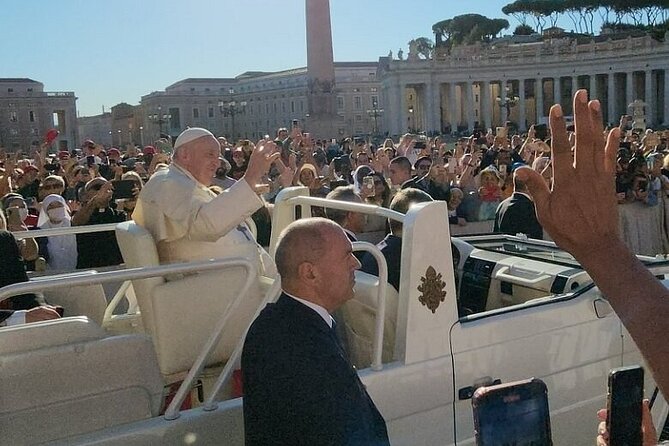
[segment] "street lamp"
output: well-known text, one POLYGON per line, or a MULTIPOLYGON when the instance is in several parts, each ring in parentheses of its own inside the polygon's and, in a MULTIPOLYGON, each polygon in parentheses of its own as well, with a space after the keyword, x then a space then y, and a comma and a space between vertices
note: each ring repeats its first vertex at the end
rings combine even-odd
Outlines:
POLYGON ((144 146, 144 140, 143 131, 144 127, 142 126, 139 127, 140 133, 140 143, 143 148, 144 146))
POLYGON ((384 112, 384 110, 378 108, 378 102, 375 100, 373 100, 372 105, 372 109, 368 109, 367 112, 368 116, 374 119, 374 125, 373 132, 374 134, 378 134, 378 119, 384 112))
POLYGON ((408 109, 409 116, 408 119, 408 131, 411 133, 413 130, 413 118, 414 108, 411 104, 408 109))
POLYGON ((235 116, 239 114, 245 114, 247 102, 243 101, 237 103, 232 96, 234 93, 234 89, 230 88, 229 93, 231 97, 229 101, 225 101, 221 100, 218 103, 219 109, 223 116, 231 118, 231 141, 234 141, 236 137, 235 134, 235 116))
POLYGON ((162 113, 162 107, 159 105, 157 108, 157 113, 151 114, 147 117, 152 121, 159 125, 159 130, 160 134, 163 134, 163 124, 168 123, 171 118, 171 115, 166 113, 162 113))
POLYGON ((117 130, 118 136, 118 143, 120 148, 122 146, 122 142, 121 140, 122 136, 121 133, 122 133, 120 129, 117 130))
POLYGON ((504 101, 500 96, 496 97, 496 101, 500 108, 501 109, 506 109, 507 120, 509 120, 511 113, 511 108, 516 106, 521 99, 517 96, 510 96, 511 90, 510 86, 508 84, 505 88, 505 97, 504 101))

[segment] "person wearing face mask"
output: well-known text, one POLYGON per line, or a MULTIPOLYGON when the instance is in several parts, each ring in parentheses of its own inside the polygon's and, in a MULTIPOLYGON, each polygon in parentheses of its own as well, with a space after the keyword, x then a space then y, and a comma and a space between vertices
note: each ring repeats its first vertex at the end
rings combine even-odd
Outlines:
MULTIPOLYGON (((54 236, 37 239, 40 246, 40 252, 44 257, 47 263, 47 268, 51 270, 66 271, 70 271, 76 269, 77 257, 77 244, 75 235, 64 235, 60 236, 54 236)), ((42 229, 71 227, 71 218, 69 209, 64 198, 59 195, 51 194, 43 200, 38 222, 38 227, 42 229)))
MULTIPOLYGON (((26 231, 30 229, 26 223, 29 219, 29 215, 26 203, 21 195, 14 193, 9 193, 2 197, 1 201, 4 214, 6 218, 6 229, 11 232, 26 231)), ((24 261, 29 262, 34 261, 38 256, 38 247, 34 238, 24 238, 18 241, 20 254, 24 261)))

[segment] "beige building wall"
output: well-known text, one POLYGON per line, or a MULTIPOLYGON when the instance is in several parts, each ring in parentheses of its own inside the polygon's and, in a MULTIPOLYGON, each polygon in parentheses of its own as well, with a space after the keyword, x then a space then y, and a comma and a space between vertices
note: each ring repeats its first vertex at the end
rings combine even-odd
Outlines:
POLYGON ((58 150, 72 150, 79 145, 76 115, 76 98, 74 92, 45 92, 43 83, 24 78, 0 78, 0 146, 11 152, 20 151, 27 153, 34 147, 38 146, 44 141, 46 133, 52 128, 56 128, 60 133, 52 147, 52 152, 58 150))

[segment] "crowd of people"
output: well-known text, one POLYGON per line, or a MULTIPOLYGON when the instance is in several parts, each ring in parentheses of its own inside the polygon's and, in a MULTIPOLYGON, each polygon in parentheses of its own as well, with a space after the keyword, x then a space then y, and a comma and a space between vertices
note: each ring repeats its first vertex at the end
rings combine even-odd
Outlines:
MULTIPOLYGON (((570 132, 555 106, 550 121, 559 133, 552 135, 532 126, 526 134, 514 134, 508 126, 448 142, 445 138, 409 134, 375 143, 364 139, 316 140, 296 126, 278 129, 274 138, 232 143, 201 128, 186 129, 174 142, 166 137, 147 147, 105 148, 88 139, 81 149, 50 154, 46 144, 27 155, 3 153, 0 179, 2 252, 0 257, 18 271, 13 282, 27 281, 26 269, 48 268, 56 271, 117 265, 123 261, 113 232, 96 232, 78 235, 14 239, 12 232, 119 222, 131 219, 154 235, 161 262, 187 261, 224 255, 257 256, 261 274, 271 275, 271 262, 264 262, 271 226, 272 204, 281 189, 298 184, 309 189, 310 195, 373 204, 406 213, 412 202, 446 200, 449 223, 462 226, 474 221, 495 220, 495 230, 513 235, 519 232, 541 239, 544 227, 559 245, 572 252, 592 274, 645 354, 662 391, 668 387, 663 347, 647 339, 648 322, 654 329, 663 310, 638 321, 638 312, 617 296, 630 285, 619 281, 630 274, 603 269, 593 253, 614 253, 649 283, 656 279, 643 273, 626 247, 617 245, 619 220, 616 207, 634 204, 657 208, 664 219, 661 227, 666 239, 669 194, 669 159, 665 133, 624 129, 624 123, 610 131, 599 127, 593 101, 570 132), (244 221, 252 217, 259 231, 256 243, 244 221), (606 154, 583 155, 607 139, 606 154), (123 180, 131 183, 129 195, 118 196, 123 180), (568 222, 572 212, 588 224, 568 222), (571 174, 577 177, 567 188, 565 178, 571 174)), ((283 296, 273 309, 263 313, 254 325, 268 324, 265 330, 251 329, 247 343, 253 343, 253 336, 291 339, 301 335, 318 344, 311 331, 300 332, 282 324, 280 313, 313 325, 315 318, 295 301, 313 309, 332 330, 330 313, 351 297, 352 282, 346 280, 358 266, 374 274, 366 259, 353 257, 348 242, 365 233, 389 234, 378 244, 388 259, 399 260, 401 226, 347 212, 331 212, 312 207, 313 217, 328 217, 344 228, 320 219, 289 228, 278 243, 276 264, 285 283, 283 296), (333 260, 326 265, 316 261, 308 239, 333 242, 330 250, 319 257, 333 260), (340 288, 331 286, 333 273, 341 274, 340 288)), ((332 406, 335 419, 333 437, 371 438, 374 444, 387 444, 387 434, 379 414, 359 381, 351 381, 349 362, 334 361, 342 386, 351 390, 351 406, 332 406)), ((7 324, 58 317, 58 312, 37 295, 5 302, 0 317, 7 324)), ((277 417, 286 401, 276 397, 275 406, 262 408, 248 404, 248 439, 259 443, 255 421, 277 417)), ((254 373, 256 362, 291 360, 265 356, 255 348, 243 358, 245 373, 254 373)), ((263 376, 246 375, 250 398, 266 390, 263 376)), ((322 325, 319 336, 336 354, 337 342, 322 325)), ((399 290, 399 270, 389 261, 389 282, 399 290)), ((312 407, 304 404, 303 418, 312 419, 312 407)), ((663 286, 655 284, 655 295, 667 294, 663 286)), ((583 108, 583 94, 578 94, 574 106, 583 108)), ((269 395, 261 396, 257 401, 267 404, 269 395)), ((312 351, 294 353, 311 357, 312 351)))

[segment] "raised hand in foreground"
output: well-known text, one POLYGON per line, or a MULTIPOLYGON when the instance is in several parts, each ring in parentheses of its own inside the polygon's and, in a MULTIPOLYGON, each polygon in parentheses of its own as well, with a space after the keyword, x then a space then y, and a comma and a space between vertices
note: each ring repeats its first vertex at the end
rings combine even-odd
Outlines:
POLYGON ((615 127, 606 140, 604 136, 600 103, 596 100, 588 102, 586 90, 579 90, 574 97, 575 143, 573 154, 568 139, 564 117, 560 105, 551 107, 549 119, 552 136, 552 160, 554 180, 551 191, 539 172, 524 167, 515 170, 516 177, 526 183, 535 202, 538 219, 557 244, 571 253, 587 271, 609 301, 641 351, 663 395, 669 398, 669 343, 664 339, 669 328, 669 292, 624 244, 619 235, 615 182, 615 162, 621 130, 615 127))

